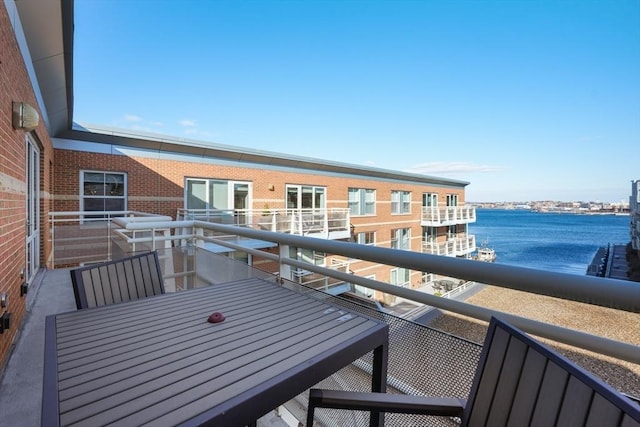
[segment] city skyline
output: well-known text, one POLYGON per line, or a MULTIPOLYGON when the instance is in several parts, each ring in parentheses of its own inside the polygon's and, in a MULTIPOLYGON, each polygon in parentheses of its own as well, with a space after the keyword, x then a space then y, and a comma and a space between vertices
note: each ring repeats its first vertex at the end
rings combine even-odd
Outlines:
POLYGON ((436 2, 299 2, 277 1, 253 2, 151 1, 119 2, 76 0, 74 72, 75 121, 151 132, 235 146, 469 181, 465 199, 474 202, 533 200, 572 200, 617 202, 628 200, 631 180, 638 178, 635 157, 627 151, 640 143, 640 28, 637 24, 639 1, 599 2, 436 2))

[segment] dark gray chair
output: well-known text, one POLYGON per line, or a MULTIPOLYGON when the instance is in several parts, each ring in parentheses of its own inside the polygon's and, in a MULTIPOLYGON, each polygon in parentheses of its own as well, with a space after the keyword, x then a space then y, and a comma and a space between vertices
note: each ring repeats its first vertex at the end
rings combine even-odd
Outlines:
POLYGON ((601 426, 640 427, 640 405, 626 397, 554 351, 536 341, 505 322, 492 317, 468 400, 455 398, 414 396, 393 394, 310 389, 307 427, 312 427, 315 407, 366 411, 460 417, 462 426, 601 426))
POLYGON ((75 269, 70 271, 77 309, 89 308, 113 304, 165 293, 162 276, 156 251, 140 254, 75 269))

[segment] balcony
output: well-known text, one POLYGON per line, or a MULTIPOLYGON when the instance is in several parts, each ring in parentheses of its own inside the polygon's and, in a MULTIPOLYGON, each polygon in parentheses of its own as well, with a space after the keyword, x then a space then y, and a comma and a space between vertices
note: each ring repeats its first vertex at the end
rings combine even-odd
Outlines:
MULTIPOLYGON (((538 336, 555 342, 565 354, 587 369, 594 371, 616 388, 636 396, 640 394, 640 340, 636 326, 640 320, 640 304, 636 284, 616 280, 577 276, 423 254, 258 230, 251 228, 195 220, 169 221, 152 220, 153 215, 129 215, 130 220, 115 220, 99 229, 111 229, 107 246, 124 251, 157 249, 161 256, 162 267, 168 291, 187 292, 191 289, 218 284, 246 277, 261 277, 323 300, 386 321, 390 327, 388 380, 390 392, 399 393, 466 397, 481 349, 478 344, 486 331, 485 320, 497 310, 484 308, 489 304, 504 299, 513 312, 503 314, 511 323, 538 336), (349 271, 349 260, 358 259, 434 273, 480 283, 495 283, 498 287, 488 287, 467 302, 435 296, 354 275, 349 271), (424 305, 428 313, 428 327, 344 298, 332 296, 291 280, 298 269, 348 284, 361 286, 424 305), (338 257, 328 268, 288 258, 290 246, 301 247, 338 257), (206 242, 234 247, 252 254, 254 264, 268 267, 264 271, 205 249, 206 242), (585 324, 594 316, 599 319, 597 331, 567 330, 559 316, 566 311, 585 324), (232 237, 270 242, 275 246, 268 252, 242 247, 219 237, 232 237), (561 302, 563 309, 538 312, 539 298, 561 302), (520 295, 527 291, 525 305, 521 296, 509 297, 512 288, 520 295), (553 313, 553 324, 548 319, 549 311, 553 313)), ((41 389, 41 324, 46 314, 75 309, 68 272, 63 269, 42 271, 28 295, 31 314, 14 355, 7 367, 3 383, 2 398, 3 402, 13 380, 19 388, 12 400, 20 404, 4 406, 0 415, 15 416, 14 410, 24 408, 25 425, 39 425, 39 398, 22 399, 28 379, 30 395, 38 396, 41 389)), ((370 382, 371 362, 370 357, 364 357, 324 380, 319 387, 364 391, 370 382)), ((281 422, 296 425, 294 420, 303 420, 306 409, 306 392, 280 407, 267 419, 261 419, 257 425, 287 425, 270 423, 281 422)), ((363 425, 368 415, 355 412, 323 411, 317 421, 323 425, 363 425)), ((436 421, 409 415, 387 415, 387 425, 431 425, 436 421)), ((53 242, 65 263, 73 258, 70 254, 80 252, 66 241, 66 246, 53 242)), ((85 247, 92 246, 86 236, 77 242, 85 247)), ((456 425, 455 420, 444 420, 446 425, 456 425)), ((66 235, 55 228, 53 236, 66 235)))
POLYGON ((469 235, 465 233, 461 233, 450 237, 445 241, 441 242, 434 240, 423 241, 422 246, 422 252, 427 254, 436 255, 456 257, 464 257, 474 252, 476 249, 475 235, 469 235))
POLYGON ((333 208, 329 209, 271 209, 255 210, 247 209, 225 210, 193 210, 179 209, 176 220, 189 219, 196 219, 209 222, 227 224, 233 224, 268 231, 329 239, 347 239, 351 237, 349 210, 340 208, 333 208))
POLYGON ((436 227, 472 223, 476 221, 476 211, 475 207, 469 206, 423 206, 421 214, 421 225, 424 226, 436 227))

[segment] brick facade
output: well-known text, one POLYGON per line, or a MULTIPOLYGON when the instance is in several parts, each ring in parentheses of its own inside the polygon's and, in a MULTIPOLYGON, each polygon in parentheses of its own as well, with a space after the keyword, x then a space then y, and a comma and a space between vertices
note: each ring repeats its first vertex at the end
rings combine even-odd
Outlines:
POLYGON ((50 208, 51 181, 53 158, 53 150, 30 79, 6 9, 0 6, 0 251, 0 293, 7 293, 7 307, 0 309, 0 313, 7 311, 11 316, 11 327, 0 335, 0 363, 4 362, 19 329, 26 310, 26 298, 20 296, 21 271, 26 268, 26 161, 26 136, 24 130, 14 130, 12 124, 12 102, 24 102, 38 109, 41 118, 38 128, 31 132, 32 139, 39 146, 40 154, 40 263, 43 264, 50 249, 47 241, 48 229, 47 214, 50 208))
MULTIPOLYGON (((348 188, 376 189, 376 214, 369 216, 351 216, 351 223, 355 233, 371 231, 376 232, 376 246, 390 247, 392 230, 409 227, 411 251, 421 252, 422 239, 421 212, 423 192, 438 194, 438 200, 443 202, 447 195, 456 195, 460 204, 464 204, 464 188, 456 186, 446 187, 396 181, 350 176, 329 176, 320 172, 301 169, 297 171, 281 171, 259 165, 233 166, 197 161, 184 161, 156 158, 116 155, 56 149, 56 171, 54 187, 54 210, 59 211, 80 211, 80 171, 85 170, 112 172, 123 172, 127 174, 127 209, 176 217, 177 210, 184 207, 184 187, 186 178, 203 178, 250 182, 252 191, 251 209, 282 209, 286 207, 286 185, 298 185, 326 187, 326 208, 348 208, 348 188), (391 214, 391 192, 397 190, 411 192, 411 212, 407 214, 391 214)), ((390 281, 390 268, 366 262, 359 262, 352 265, 352 272, 364 276, 375 275, 377 280, 390 281)), ((413 271, 411 275, 411 287, 417 287, 422 281, 422 272, 413 271)), ((437 234, 440 241, 446 240, 447 227, 438 227, 437 234)), ((464 233, 464 225, 459 225, 457 232, 464 233)))

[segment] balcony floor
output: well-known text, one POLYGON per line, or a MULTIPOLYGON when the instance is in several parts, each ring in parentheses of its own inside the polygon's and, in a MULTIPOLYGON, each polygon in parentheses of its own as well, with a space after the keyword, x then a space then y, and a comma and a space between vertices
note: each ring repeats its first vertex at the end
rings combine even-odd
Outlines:
MULTIPOLYGON (((41 405, 44 358, 44 327, 46 315, 76 310, 70 276, 68 268, 55 270, 42 270, 35 279, 27 295, 27 312, 19 335, 0 382, 0 420, 13 420, 14 424, 23 427, 36 427, 41 425, 41 405)), ((268 427, 285 427, 289 425, 273 412, 258 420, 257 426, 268 427)))

